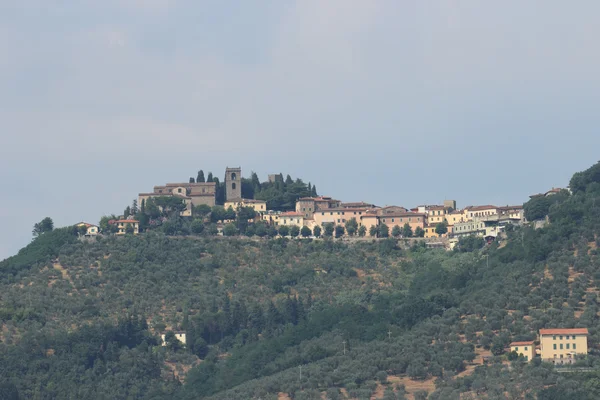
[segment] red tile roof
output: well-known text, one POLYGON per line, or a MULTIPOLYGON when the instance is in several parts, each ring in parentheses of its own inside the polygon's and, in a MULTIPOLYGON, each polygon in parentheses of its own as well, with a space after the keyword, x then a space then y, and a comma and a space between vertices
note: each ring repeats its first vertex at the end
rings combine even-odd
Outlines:
POLYGON ((290 211, 288 212, 284 212, 279 215, 281 216, 303 216, 303 214, 299 212, 290 211))
POLYGON ((586 328, 560 328, 556 329, 540 329, 540 335, 554 335, 558 334, 559 335, 563 334, 565 335, 576 334, 580 334, 587 335, 588 333, 588 329, 586 328))
POLYGON ((534 341, 523 341, 519 342, 514 342, 510 343, 510 346, 520 346, 533 345, 534 343, 534 341))
POLYGON ((120 223, 139 223, 139 221, 138 220, 130 219, 121 219, 123 220, 118 220, 115 222, 120 223))

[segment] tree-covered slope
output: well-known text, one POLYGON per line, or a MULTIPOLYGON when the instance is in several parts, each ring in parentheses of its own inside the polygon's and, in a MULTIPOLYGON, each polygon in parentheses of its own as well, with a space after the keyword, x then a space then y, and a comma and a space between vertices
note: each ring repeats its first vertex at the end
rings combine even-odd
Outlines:
POLYGON ((157 233, 80 242, 69 229, 44 233, 16 256, 1 263, 1 295, 0 394, 14 398, 84 398, 221 399, 290 397, 295 399, 338 398, 424 398, 437 399, 486 398, 594 399, 600 397, 600 368, 596 352, 600 337, 598 313, 600 221, 600 184, 592 170, 578 173, 577 190, 557 196, 547 208, 526 204, 551 222, 545 228, 514 227, 501 242, 486 246, 477 239, 462 240, 455 252, 427 249, 419 245, 400 246, 392 239, 347 244, 333 240, 250 239, 214 237, 169 237, 157 233), (510 360, 505 350, 510 341, 536 340, 539 329, 551 327, 588 327, 590 355, 577 364, 584 369, 566 374, 545 363, 510 360), (167 347, 159 346, 159 333, 173 330, 187 333, 186 347, 169 337, 167 347), (480 364, 483 356, 493 356, 486 365, 480 364), (427 388, 428 395, 415 388, 427 388))

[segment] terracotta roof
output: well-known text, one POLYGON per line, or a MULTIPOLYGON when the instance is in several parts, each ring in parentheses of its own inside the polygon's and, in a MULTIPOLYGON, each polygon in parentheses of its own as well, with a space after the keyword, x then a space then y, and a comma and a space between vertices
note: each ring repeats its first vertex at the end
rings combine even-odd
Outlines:
POLYGON ((139 221, 138 220, 130 219, 120 219, 122 220, 117 220, 116 223, 139 223, 139 221))
POLYGON ((335 207, 337 208, 333 208, 319 209, 314 212, 358 212, 356 211, 364 212, 368 210, 367 208, 353 208, 335 207))
POLYGON ((534 343, 534 341, 521 341, 519 342, 513 342, 508 346, 520 346, 533 345, 534 343))
POLYGON ((227 203, 234 202, 253 203, 266 203, 266 201, 262 200, 250 199, 246 199, 238 198, 236 199, 232 199, 225 202, 227 203))
POLYGON ((342 208, 343 207, 350 208, 358 208, 362 207, 363 208, 368 207, 372 207, 375 205, 373 204, 372 204, 364 202, 360 201, 362 202, 353 202, 341 203, 342 208))
POLYGON ((445 207, 441 205, 434 205, 430 206, 425 207, 430 210, 441 210, 445 209, 445 207))
MULTIPOLYGON (((214 186, 217 184, 214 182, 208 182, 194 183, 187 182, 183 183, 168 183, 163 187, 178 187, 197 186, 214 186)), ((160 187, 162 186, 157 186, 160 187)))
POLYGON ((196 197, 209 196, 214 197, 215 195, 215 193, 191 193, 187 196, 190 197, 196 197))
POLYGON ((559 334, 557 335, 563 334, 567 335, 572 334, 582 334, 587 335, 588 333, 588 329, 586 328, 560 328, 556 329, 540 329, 540 335, 554 335, 559 334))
POLYGON ((290 211, 286 212, 284 212, 279 215, 281 216, 303 216, 303 214, 298 212, 290 211))

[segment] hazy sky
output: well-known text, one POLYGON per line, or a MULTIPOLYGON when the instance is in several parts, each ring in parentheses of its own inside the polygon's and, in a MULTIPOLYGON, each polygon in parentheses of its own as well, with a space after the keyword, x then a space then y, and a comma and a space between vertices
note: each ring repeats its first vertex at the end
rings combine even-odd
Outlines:
POLYGON ((320 193, 346 200, 411 206, 454 198, 462 205, 523 203, 529 194, 568 184, 571 173, 588 167, 599 159, 600 49, 600 1, 531 1, 273 0, 269 1, 99 0, 0 0, 0 176, 2 180, 0 216, 0 259, 13 254, 30 240, 32 224, 50 215, 58 227, 84 220, 96 223, 103 214, 120 213, 140 191, 148 191, 156 184, 188 179, 201 168, 222 177, 226 166, 241 165, 246 176, 254 169, 263 180, 268 173, 281 172, 315 183, 320 193))

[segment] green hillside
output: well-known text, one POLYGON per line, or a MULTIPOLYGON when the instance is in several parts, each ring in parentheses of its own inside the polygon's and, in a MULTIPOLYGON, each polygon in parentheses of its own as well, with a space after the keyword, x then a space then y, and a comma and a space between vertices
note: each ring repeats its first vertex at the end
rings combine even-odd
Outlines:
POLYGON ((574 194, 562 193, 550 201, 534 199, 524 207, 529 214, 548 218, 551 223, 541 229, 515 227, 507 230, 507 238, 487 247, 479 238, 464 238, 453 253, 389 239, 350 243, 330 239, 314 240, 200 236, 166 236, 159 230, 136 236, 108 237, 88 242, 78 241, 76 229, 64 228, 42 233, 17 255, 0 263, 0 398, 71 399, 317 399, 424 398, 435 399, 481 398, 600 399, 600 360, 596 350, 600 342, 599 304, 600 163, 587 170, 574 175, 571 185, 574 194), (590 354, 568 373, 536 360, 530 363, 510 357, 504 350, 511 341, 536 340, 539 329, 550 327, 588 327, 590 354), (161 346, 160 332, 185 331, 186 346, 167 336, 167 346, 161 346))

